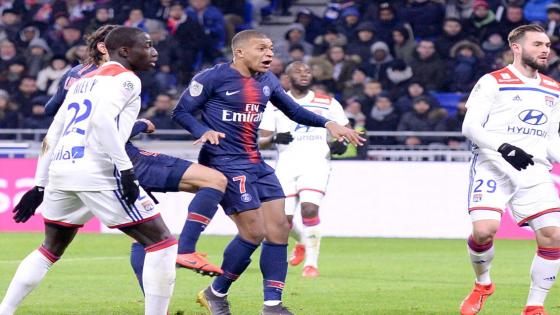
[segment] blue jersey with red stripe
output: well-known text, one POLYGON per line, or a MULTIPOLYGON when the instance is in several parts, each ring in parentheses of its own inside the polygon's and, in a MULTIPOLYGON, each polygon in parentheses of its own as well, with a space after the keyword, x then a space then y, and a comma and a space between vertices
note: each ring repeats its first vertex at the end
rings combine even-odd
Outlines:
POLYGON ((64 101, 69 88, 72 84, 83 76, 97 69, 97 66, 94 64, 79 64, 66 72, 62 77, 59 82, 58 88, 56 92, 49 100, 45 105, 45 116, 54 116, 64 101))
POLYGON ((254 164, 262 161, 257 144, 257 131, 266 105, 269 101, 286 114, 290 119, 308 126, 324 127, 328 120, 307 110, 302 107, 286 94, 275 75, 270 72, 266 72, 249 77, 244 77, 235 69, 231 67, 231 63, 217 65, 198 74, 194 77, 189 86, 183 93, 173 113, 173 119, 199 139, 208 129, 222 132, 227 136, 217 145, 205 143, 200 153, 199 162, 203 164, 217 165, 234 164, 254 164), (193 115, 197 110, 201 111, 201 121, 197 120, 193 115))

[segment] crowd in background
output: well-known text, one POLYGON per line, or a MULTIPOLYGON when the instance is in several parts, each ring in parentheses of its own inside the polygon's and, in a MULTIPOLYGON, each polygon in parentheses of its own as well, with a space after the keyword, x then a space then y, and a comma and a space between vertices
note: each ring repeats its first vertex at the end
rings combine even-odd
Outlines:
MULTIPOLYGON (((333 0, 327 1, 322 17, 305 8, 292 13, 289 8, 298 0, 147 0, 143 1, 107 0, 0 0, 0 128, 47 128, 52 119, 44 116, 43 106, 56 89, 62 74, 82 60, 86 51, 84 36, 106 23, 139 27, 150 34, 159 53, 156 70, 139 74, 143 83, 142 116, 151 119, 159 129, 177 129, 169 114, 181 92, 195 73, 216 63, 227 62, 231 53, 228 46, 234 33, 243 29, 256 28, 277 16, 292 16, 294 23, 286 27, 283 38, 275 38, 275 56, 271 69, 288 89, 289 83, 283 72, 290 62, 301 59, 310 65, 314 76, 313 90, 338 98, 356 128, 373 131, 459 131, 466 110, 464 106, 467 94, 481 75, 512 63, 513 56, 507 44, 507 35, 514 27, 532 22, 542 24, 552 41, 548 75, 560 81, 560 60, 557 55, 560 44, 560 4, 550 0, 464 0, 432 1, 428 0, 362 1, 333 0)), ((392 144, 427 145, 436 142, 454 147, 461 145, 461 139, 452 138, 394 137, 372 137, 371 144, 388 145, 392 144)))

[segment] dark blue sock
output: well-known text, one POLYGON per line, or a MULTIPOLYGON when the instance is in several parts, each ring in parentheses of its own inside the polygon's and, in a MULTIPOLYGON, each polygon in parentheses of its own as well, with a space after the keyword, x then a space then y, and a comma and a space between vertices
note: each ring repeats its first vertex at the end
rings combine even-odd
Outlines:
POLYGON ((130 263, 139 283, 141 289, 144 294, 142 275, 144 265, 145 253, 145 249, 143 245, 134 241, 131 246, 130 263))
POLYGON ((195 252, 196 244, 201 234, 212 219, 216 212, 218 204, 221 200, 224 193, 216 189, 204 187, 199 190, 189 205, 188 210, 188 215, 178 241, 178 254, 192 253, 195 252))
POLYGON ((260 260, 260 266, 263 277, 264 295, 264 301, 275 300, 282 300, 282 293, 284 286, 287 273, 288 264, 287 261, 287 244, 276 244, 264 241, 262 246, 260 260))
POLYGON ((239 278, 239 277, 245 270, 251 262, 250 258, 253 252, 258 248, 258 244, 253 244, 244 240, 238 235, 228 244, 228 245, 224 251, 223 262, 221 267, 224 273, 216 278, 213 283, 212 286, 215 290, 221 293, 227 293, 232 283, 239 278))

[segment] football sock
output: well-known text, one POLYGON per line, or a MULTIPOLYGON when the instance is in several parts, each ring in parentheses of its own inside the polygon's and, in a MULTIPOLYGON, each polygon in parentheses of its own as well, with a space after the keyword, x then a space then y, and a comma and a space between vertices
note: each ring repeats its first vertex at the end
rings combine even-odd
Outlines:
POLYGON ((20 264, 9 286, 5 296, 0 306, 0 314, 5 315, 9 315, 13 314, 23 299, 34 289, 35 289, 45 276, 51 267, 60 257, 54 255, 42 246, 41 246, 29 254, 20 264))
POLYGON ((265 305, 278 304, 282 299, 282 293, 285 283, 288 265, 287 260, 287 244, 276 244, 264 241, 262 246, 260 260, 260 267, 263 277, 264 297, 264 301, 269 303, 265 305))
POLYGON ((536 306, 543 306, 548 292, 554 283, 560 267, 560 248, 549 248, 539 247, 534 257, 531 268, 531 284, 527 302, 527 305, 536 306))
POLYGON ((242 239, 239 235, 236 235, 228 245, 224 251, 222 266, 223 274, 215 278, 212 284, 212 289, 216 292, 226 295, 232 283, 239 278, 239 277, 245 270, 251 262, 250 258, 254 251, 258 248, 259 244, 254 244, 242 239))
POLYGON ((164 315, 167 313, 169 302, 173 292, 176 274, 175 269, 175 265, 177 253, 177 242, 173 237, 146 247, 146 252, 142 277, 144 286, 145 298, 145 315, 164 315))
POLYGON ((298 244, 302 243, 303 228, 300 221, 295 219, 295 215, 293 220, 292 220, 290 232, 290 236, 294 239, 295 239, 298 244))
POLYGON ((144 265, 145 254, 145 250, 143 245, 137 242, 133 242, 131 246, 130 263, 135 274, 141 289, 144 294, 142 278, 143 269, 144 265))
POLYGON ((197 242, 201 234, 212 219, 216 212, 218 204, 221 200, 224 194, 223 192, 212 188, 205 187, 198 190, 188 207, 188 216, 179 238, 178 249, 178 253, 181 254, 191 253, 195 252, 197 242))
POLYGON ((491 283, 490 273, 491 263, 493 259, 494 255, 494 247, 492 241, 486 244, 477 244, 471 235, 468 239, 467 243, 468 245, 468 250, 473 268, 476 276, 476 283, 486 285, 491 283))
POLYGON ((304 266, 312 266, 316 268, 318 267, 318 259, 320 247, 321 238, 320 229, 320 220, 318 216, 312 218, 302 218, 303 224, 304 225, 303 230, 306 257, 304 266))

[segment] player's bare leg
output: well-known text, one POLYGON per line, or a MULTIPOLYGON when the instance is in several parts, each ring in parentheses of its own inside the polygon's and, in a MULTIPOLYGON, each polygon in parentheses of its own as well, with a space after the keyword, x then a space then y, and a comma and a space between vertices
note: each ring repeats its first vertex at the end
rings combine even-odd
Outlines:
POLYGON ((320 224, 319 213, 319 206, 316 204, 308 202, 301 202, 301 210, 303 226, 303 242, 305 246, 305 261, 302 276, 312 278, 319 277, 318 264, 318 259, 320 248, 321 236, 319 224, 320 224))
POLYGON ((53 264, 61 257, 65 250, 72 241, 78 230, 78 227, 68 227, 49 223, 45 223, 45 238, 43 243, 39 248, 28 255, 20 264, 9 286, 5 296, 0 306, 0 315, 9 315, 13 314, 23 299, 34 289, 35 289, 45 276, 53 264))
POLYGON ((173 292, 175 280, 175 264, 177 253, 177 242, 171 234, 160 216, 151 220, 128 227, 121 228, 120 230, 128 235, 144 246, 146 252, 142 276, 145 295, 145 314, 156 314, 161 315, 166 314, 171 296, 173 292))
MULTIPOLYGON (((547 294, 554 283, 560 268, 560 227, 554 226, 546 226, 535 231, 538 248, 533 260, 531 267, 531 284, 527 301, 526 306, 522 314, 525 315, 535 315, 540 314, 545 315, 544 304, 547 294)), ((540 216, 540 220, 546 219, 545 217, 550 217, 558 223, 559 213, 551 213, 540 216)))
POLYGON ((462 315, 471 315, 478 314, 482 308, 487 298, 493 294, 495 288, 490 277, 490 269, 492 260, 494 256, 494 251, 493 240, 500 224, 500 220, 480 220, 473 222, 473 232, 468 241, 468 250, 471 262, 476 276, 475 287, 467 297, 462 302, 460 311, 462 315))
POLYGON ((227 184, 227 180, 223 174, 211 168, 198 164, 192 164, 184 173, 179 184, 179 190, 187 192, 196 192, 195 198, 191 201, 187 218, 179 239, 179 248, 176 265, 193 270, 203 275, 216 276, 223 273, 222 269, 208 261, 205 253, 196 252, 196 244, 200 236, 215 214, 218 204, 221 200, 227 184))

